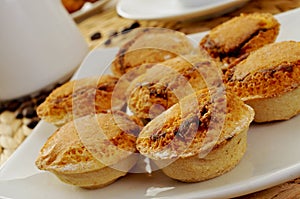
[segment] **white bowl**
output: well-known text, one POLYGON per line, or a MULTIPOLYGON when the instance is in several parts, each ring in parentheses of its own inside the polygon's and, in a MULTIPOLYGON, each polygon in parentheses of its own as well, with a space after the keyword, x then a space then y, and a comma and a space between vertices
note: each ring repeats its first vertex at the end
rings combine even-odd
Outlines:
POLYGON ((11 1, 0 1, 0 25, 1 29, 0 40, 1 45, 0 50, 0 100, 8 100, 30 94, 38 91, 65 78, 70 77, 88 52, 88 47, 74 22, 62 5, 59 0, 45 0, 41 1, 31 0, 25 0, 19 1, 13 0, 11 1))

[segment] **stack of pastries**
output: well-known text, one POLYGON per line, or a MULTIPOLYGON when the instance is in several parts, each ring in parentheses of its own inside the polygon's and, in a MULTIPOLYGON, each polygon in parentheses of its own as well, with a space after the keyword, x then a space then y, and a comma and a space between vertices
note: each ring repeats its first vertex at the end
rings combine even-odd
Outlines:
POLYGON ((50 137, 42 148, 36 162, 37 168, 55 173, 63 182, 86 188, 98 188, 109 184, 128 173, 135 165, 139 157, 149 158, 167 177, 184 182, 198 182, 219 176, 233 169, 242 159, 247 147, 247 132, 252 122, 268 122, 289 119, 300 112, 299 96, 300 68, 300 43, 293 41, 275 42, 279 31, 280 23, 269 13, 255 13, 238 16, 214 28, 195 46, 179 32, 162 29, 141 29, 131 41, 122 46, 111 65, 112 75, 108 75, 71 81, 54 90, 37 110, 38 115, 46 121, 58 126, 57 131, 50 137))

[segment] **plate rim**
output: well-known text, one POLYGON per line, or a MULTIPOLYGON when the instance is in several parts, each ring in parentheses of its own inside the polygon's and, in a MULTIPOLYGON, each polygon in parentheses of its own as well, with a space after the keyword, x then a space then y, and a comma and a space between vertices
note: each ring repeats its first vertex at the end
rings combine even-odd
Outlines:
MULTIPOLYGON (((290 166, 275 172, 269 173, 266 175, 261 175, 268 179, 263 181, 261 176, 259 179, 253 179, 249 186, 245 186, 239 185, 239 188, 234 187, 230 186, 226 192, 225 196, 239 196, 236 194, 243 195, 254 191, 258 191, 281 183, 299 176, 300 174, 300 162, 290 166)), ((15 152, 0 168, 0 177, 2 172, 4 172, 6 166, 9 166, 9 162, 13 161, 18 155, 20 151, 30 143, 31 139, 34 139, 40 132, 38 130, 46 125, 44 121, 41 121, 38 125, 33 131, 26 139, 18 148, 15 152)), ((197 40, 203 35, 205 35, 205 31, 200 33, 198 33, 191 35, 187 35, 197 40)), ((224 187, 219 188, 221 189, 213 196, 216 197, 224 197, 224 187)), ((276 16, 281 16, 290 13, 296 12, 300 15, 300 8, 298 8, 278 15, 276 16)), ((189 193, 184 193, 177 197, 186 197, 195 196, 195 192, 189 193)), ((97 51, 91 51, 84 60, 86 60, 91 53, 97 51)), ((212 194, 207 193, 210 198, 212 194)), ((238 182, 234 184, 239 184, 238 182)), ((298 116, 299 120, 300 115, 298 116)), ((201 196, 204 197, 206 196, 201 196)))
MULTIPOLYGON (((110 0, 98 0, 97 2, 91 3, 90 2, 91 6, 89 9, 85 10, 82 9, 82 8, 72 13, 70 13, 70 16, 75 20, 81 20, 85 17, 89 15, 91 13, 96 11, 106 5, 110 0)), ((88 1, 87 3, 89 3, 88 1)))
MULTIPOLYGON (((125 18, 137 20, 155 20, 159 19, 164 20, 172 20, 180 18, 180 20, 184 20, 194 18, 208 18, 212 16, 216 16, 216 14, 221 15, 231 11, 240 7, 247 3, 247 2, 251 0, 241 0, 243 1, 235 0, 220 0, 220 1, 210 5, 206 6, 201 6, 192 8, 189 12, 186 11, 182 13, 178 12, 177 14, 168 15, 156 16, 135 15, 134 13, 129 13, 123 10, 124 4, 125 6, 127 2, 131 1, 140 2, 139 0, 119 0, 116 6, 116 10, 119 15, 125 18)), ((166 0, 169 1, 171 0, 166 0)))

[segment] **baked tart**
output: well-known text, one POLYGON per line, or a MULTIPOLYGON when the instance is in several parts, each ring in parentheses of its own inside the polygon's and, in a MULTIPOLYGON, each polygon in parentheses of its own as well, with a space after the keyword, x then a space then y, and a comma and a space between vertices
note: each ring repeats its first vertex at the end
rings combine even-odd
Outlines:
MULTIPOLYGON (((222 81, 222 77, 217 75, 220 71, 220 65, 208 58, 198 55, 188 55, 184 56, 179 56, 154 65, 143 74, 133 80, 128 90, 128 100, 127 98, 128 107, 134 115, 142 119, 148 120, 153 118, 173 105, 186 96, 196 91, 214 85, 209 85, 208 78, 214 77, 218 80, 222 81)), ((219 84, 217 81, 212 84, 219 84)))
POLYGON ((90 114, 100 113, 104 113, 111 110, 111 109, 120 110, 125 107, 125 103, 122 94, 118 95, 119 94, 114 93, 114 103, 112 103, 112 98, 114 89, 119 80, 117 77, 110 75, 104 75, 100 77, 89 77, 77 80, 73 80, 66 83, 52 91, 45 101, 37 107, 37 113, 39 117, 45 121, 53 124, 57 126, 61 126, 66 123, 80 117, 90 114))
POLYGON ((225 75, 225 81, 227 86, 230 91, 235 93, 255 110, 254 122, 267 122, 279 120, 286 120, 296 115, 300 112, 300 60, 300 43, 293 41, 285 41, 267 45, 253 52, 244 60, 235 66, 229 69, 225 75))
POLYGON ((181 55, 190 54, 196 49, 191 42, 184 33, 179 32, 167 29, 157 28, 137 28, 130 34, 134 36, 121 46, 118 52, 114 61, 112 62, 111 67, 113 74, 119 77, 123 75, 132 69, 143 64, 159 63, 169 59, 181 55))
POLYGON ((40 151, 39 155, 35 163, 39 169, 48 171, 53 173, 61 180, 66 183, 80 187, 90 189, 99 188, 110 184, 119 178, 126 175, 131 168, 136 164, 138 157, 136 147, 136 137, 142 128, 134 122, 129 116, 122 112, 114 112, 112 113, 100 113, 96 115, 90 115, 79 118, 64 125, 57 130, 46 142, 40 151))
POLYGON ((213 178, 219 176, 235 167, 241 160, 246 150, 247 142, 247 131, 254 116, 254 112, 252 108, 244 103, 240 98, 233 94, 216 89, 203 89, 186 97, 148 123, 142 130, 137 139, 137 148, 141 154, 152 159, 162 170, 168 177, 185 182, 197 182, 213 178))
POLYGON ((224 63, 223 69, 225 70, 230 64, 234 64, 240 60, 245 58, 251 52, 258 49, 263 46, 267 44, 271 43, 275 41, 279 32, 280 26, 279 22, 275 19, 273 15, 268 13, 252 13, 250 14, 242 14, 227 21, 217 26, 210 31, 200 42, 200 47, 205 49, 212 57, 219 60, 224 63))

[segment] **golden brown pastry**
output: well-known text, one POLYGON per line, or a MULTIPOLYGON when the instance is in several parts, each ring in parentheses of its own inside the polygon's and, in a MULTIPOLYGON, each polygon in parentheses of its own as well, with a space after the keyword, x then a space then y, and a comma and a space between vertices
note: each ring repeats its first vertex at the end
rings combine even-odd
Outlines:
POLYGON ((63 5, 69 13, 72 13, 76 11, 81 9, 83 6, 85 2, 85 0, 61 0, 61 1, 63 5))
POLYGON ((194 48, 189 39, 182 33, 166 29, 152 28, 140 28, 135 30, 130 34, 135 35, 128 42, 121 46, 119 51, 116 57, 111 66, 112 73, 119 77, 121 76, 133 68, 148 63, 158 63, 177 56, 179 55, 190 54, 194 49, 194 48))
POLYGON ((265 122, 277 120, 287 120, 300 112, 300 90, 299 86, 300 80, 300 43, 293 41, 284 41, 267 45, 250 54, 248 58, 244 60, 234 67, 228 70, 225 75, 225 79, 228 89, 240 96, 243 101, 251 106, 255 111, 255 117, 254 121, 259 122, 265 122))
POLYGON ((246 144, 247 132, 249 125, 253 119, 254 115, 253 109, 242 101, 235 95, 218 89, 214 90, 203 89, 189 96, 188 96, 149 122, 142 130, 137 139, 137 148, 140 153, 152 159, 162 170, 166 175, 174 179, 185 182, 196 182, 206 180, 221 175, 235 167, 239 162, 243 156, 246 150, 246 144))
POLYGON ((122 102, 122 94, 118 95, 117 93, 114 93, 114 100, 112 103, 112 97, 114 89, 118 81, 118 78, 110 75, 104 75, 100 77, 90 77, 78 80, 73 80, 64 84, 53 91, 46 99, 37 109, 37 113, 40 118, 50 123, 60 126, 76 118, 90 114, 106 112, 112 109, 120 110, 124 105, 125 102, 122 102))
POLYGON ((66 183, 89 189, 103 187, 113 182, 127 173, 135 164, 138 157, 135 145, 136 137, 140 131, 141 127, 134 122, 124 112, 116 112, 112 113, 102 113, 95 115, 90 115, 79 118, 66 124, 57 130, 46 142, 42 148, 36 161, 36 165, 39 169, 48 171, 53 173, 61 180, 66 183))
MULTIPOLYGON (((128 97, 128 107, 133 114, 138 117, 144 119, 151 119, 170 107, 189 94, 201 89, 209 86, 208 78, 215 77, 217 79, 218 75, 217 70, 220 69, 216 62, 210 59, 205 58, 199 55, 188 55, 184 56, 179 56, 157 64, 148 69, 147 72, 142 75, 137 77, 130 85, 128 97), (212 75, 210 77, 206 74, 212 75)), ((221 75, 218 80, 222 81, 221 75)), ((217 82, 212 84, 217 84, 217 82)))
POLYGON ((206 49, 210 55, 214 58, 219 59, 224 63, 224 70, 230 64, 246 57, 248 53, 253 51, 269 43, 274 42, 279 32, 280 25, 276 19, 271 14, 267 13, 254 13, 250 14, 241 14, 240 16, 232 18, 232 19, 214 28, 202 39, 200 43, 200 47, 206 49))

